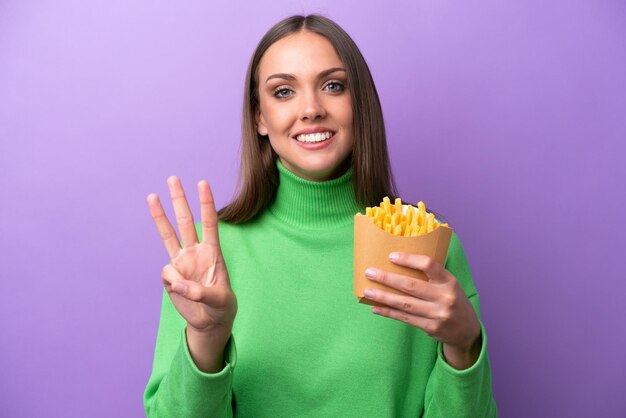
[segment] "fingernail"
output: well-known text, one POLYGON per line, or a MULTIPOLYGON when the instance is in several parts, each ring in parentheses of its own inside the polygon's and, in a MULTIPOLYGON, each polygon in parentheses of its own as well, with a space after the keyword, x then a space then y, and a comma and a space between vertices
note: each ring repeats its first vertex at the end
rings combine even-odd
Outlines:
POLYGON ((174 282, 172 285, 172 289, 177 293, 183 295, 186 293, 187 287, 185 284, 178 282, 174 282))
POLYGON ((379 314, 381 312, 381 308, 377 307, 373 307, 372 309, 372 313, 377 314, 379 314))
POLYGON ((393 261, 397 261, 399 258, 399 254, 395 252, 393 252, 389 254, 389 259, 393 261))
POLYGON ((371 278, 376 277, 376 270, 372 268, 367 268, 365 272, 366 277, 367 277, 371 278))
POLYGON ((365 289, 364 293, 365 297, 370 298, 374 297, 374 291, 370 289, 365 289))

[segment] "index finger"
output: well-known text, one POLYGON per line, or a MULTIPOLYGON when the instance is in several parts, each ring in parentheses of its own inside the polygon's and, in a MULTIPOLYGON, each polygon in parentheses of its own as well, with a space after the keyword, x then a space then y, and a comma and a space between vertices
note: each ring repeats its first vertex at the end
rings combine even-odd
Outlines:
POLYGON ((431 283, 442 283, 447 281, 451 275, 443 266, 431 257, 424 255, 395 252, 390 254, 389 258, 393 263, 405 266, 413 269, 422 270, 430 280, 431 283))
POLYGON ((431 301, 436 299, 436 292, 430 284, 422 280, 377 268, 371 267, 365 270, 365 275, 371 280, 395 289, 399 290, 404 293, 426 301, 431 301))
POLYGON ((201 180, 198 184, 198 188, 201 210, 202 242, 207 244, 219 246, 218 227, 218 218, 211 189, 207 181, 201 180))
POLYGON ((165 246, 170 258, 174 258, 179 252, 181 247, 176 235, 176 233, 173 227, 167 218, 160 201, 158 197, 155 193, 152 193, 147 196, 147 201, 151 215, 157 228, 159 234, 165 246))

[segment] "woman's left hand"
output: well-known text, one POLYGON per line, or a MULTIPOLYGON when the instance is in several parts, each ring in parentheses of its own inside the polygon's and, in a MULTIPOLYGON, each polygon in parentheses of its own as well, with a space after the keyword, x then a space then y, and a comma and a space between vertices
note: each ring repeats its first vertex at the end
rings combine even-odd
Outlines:
POLYGON ((465 369, 474 364, 479 355, 482 342, 480 325, 476 312, 455 277, 440 264, 429 256, 403 253, 391 253, 388 259, 395 264, 422 271, 430 280, 425 281, 371 267, 366 270, 366 276, 371 280, 401 291, 408 295, 400 295, 376 289, 365 289, 365 295, 368 299, 382 303, 388 307, 374 307, 371 312, 401 321, 423 330, 426 334, 443 343, 444 356, 447 362, 456 369, 465 369))

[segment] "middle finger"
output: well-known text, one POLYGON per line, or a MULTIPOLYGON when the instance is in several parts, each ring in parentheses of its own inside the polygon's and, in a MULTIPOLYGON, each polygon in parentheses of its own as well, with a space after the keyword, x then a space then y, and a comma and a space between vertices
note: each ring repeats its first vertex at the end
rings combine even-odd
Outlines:
POLYGON ((431 301, 436 300, 437 295, 436 291, 431 284, 425 281, 376 268, 371 267, 366 270, 365 274, 368 279, 398 290, 409 295, 425 300, 431 301))
POLYGON ((175 175, 168 178, 167 183, 175 213, 177 223, 184 248, 198 243, 198 240, 192 213, 190 209, 180 180, 175 175))

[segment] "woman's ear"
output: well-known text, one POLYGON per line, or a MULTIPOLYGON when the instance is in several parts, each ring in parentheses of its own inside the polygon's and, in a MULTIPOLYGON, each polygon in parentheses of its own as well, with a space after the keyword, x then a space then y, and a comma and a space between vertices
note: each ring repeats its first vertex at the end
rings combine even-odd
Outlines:
POLYGON ((261 110, 257 108, 255 112, 256 129, 257 129, 258 134, 262 136, 266 136, 268 135, 268 131, 263 117, 260 111, 261 110))

